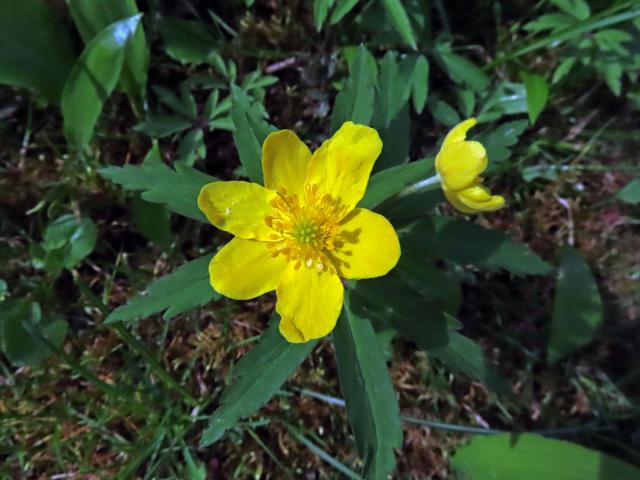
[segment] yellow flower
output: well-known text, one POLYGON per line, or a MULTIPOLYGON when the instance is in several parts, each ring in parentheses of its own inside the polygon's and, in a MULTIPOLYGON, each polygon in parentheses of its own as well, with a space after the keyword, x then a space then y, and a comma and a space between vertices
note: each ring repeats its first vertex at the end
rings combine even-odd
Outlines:
POLYGON ((276 311, 281 315, 280 332, 290 342, 299 343, 322 337, 332 331, 342 308, 344 287, 341 279, 358 279, 382 276, 395 267, 400 255, 400 245, 394 228, 383 216, 356 206, 364 194, 372 167, 382 148, 380 137, 374 129, 347 121, 334 135, 312 154, 306 145, 291 130, 282 130, 269 134, 262 147, 262 163, 265 185, 239 181, 216 182, 205 185, 199 194, 198 205, 213 225, 234 235, 233 239, 216 254, 209 267, 211 285, 216 291, 230 298, 244 300, 275 290, 277 295, 276 311))
POLYGON ((482 179, 479 175, 487 168, 488 161, 486 151, 482 144, 477 141, 465 141, 467 131, 477 123, 475 118, 470 118, 460 123, 448 133, 439 152, 436 157, 436 168, 441 178, 442 189, 449 202, 459 211, 465 213, 476 213, 484 211, 495 211, 504 206, 505 201, 503 197, 498 195, 492 195, 488 188, 482 185, 482 179))

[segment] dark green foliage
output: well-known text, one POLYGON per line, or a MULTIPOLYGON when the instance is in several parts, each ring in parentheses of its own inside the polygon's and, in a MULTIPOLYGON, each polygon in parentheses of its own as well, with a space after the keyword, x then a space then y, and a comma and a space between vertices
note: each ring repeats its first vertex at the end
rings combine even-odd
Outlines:
POLYGON ((258 342, 234 367, 228 381, 228 385, 219 401, 219 406, 210 418, 207 429, 203 432, 200 442, 201 447, 215 442, 241 418, 251 415, 274 396, 281 386, 312 350, 318 341, 312 341, 301 344, 293 344, 286 341, 278 332, 279 318, 274 317, 268 329, 264 331, 258 342))
POLYGON ((116 308, 107 318, 107 322, 116 322, 120 321, 131 322, 155 314, 163 312, 163 319, 168 320, 177 315, 186 311, 203 305, 221 297, 218 293, 214 291, 209 281, 208 265, 213 255, 207 255, 184 264, 171 273, 151 283, 143 293, 130 299, 126 305, 116 308))
POLYGON ((402 445, 402 431, 395 391, 386 370, 386 363, 378 345, 375 333, 370 322, 351 311, 347 300, 334 332, 333 337, 337 358, 341 389, 346 400, 347 414, 354 433, 357 448, 364 462, 363 476, 368 479, 386 479, 388 474, 394 469, 395 463, 394 449, 402 445))

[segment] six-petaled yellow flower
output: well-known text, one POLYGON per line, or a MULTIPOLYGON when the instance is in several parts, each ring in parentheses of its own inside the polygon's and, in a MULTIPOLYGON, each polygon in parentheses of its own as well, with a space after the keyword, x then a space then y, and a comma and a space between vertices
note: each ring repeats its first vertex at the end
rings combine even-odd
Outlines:
POLYGON ((448 133, 436 158, 436 168, 441 178, 442 189, 449 202, 459 211, 465 213, 476 213, 484 211, 495 211, 504 206, 505 201, 503 197, 498 195, 492 195, 490 191, 482 185, 482 179, 479 175, 487 168, 488 162, 487 154, 483 145, 479 142, 466 140, 467 131, 476 124, 476 118, 470 118, 457 125, 448 133))
POLYGON ((364 194, 372 167, 382 148, 380 137, 374 129, 347 121, 334 135, 312 154, 306 145, 291 130, 282 130, 269 134, 262 147, 263 185, 241 181, 215 182, 203 186, 198 198, 198 205, 213 225, 234 235, 233 239, 214 256, 209 267, 211 285, 216 291, 232 299, 247 300, 275 290, 277 297, 276 311, 281 315, 280 332, 290 342, 304 342, 325 336, 333 330, 343 305, 344 286, 341 279, 359 279, 383 276, 395 266, 400 256, 400 245, 394 228, 383 216, 356 206, 364 194))

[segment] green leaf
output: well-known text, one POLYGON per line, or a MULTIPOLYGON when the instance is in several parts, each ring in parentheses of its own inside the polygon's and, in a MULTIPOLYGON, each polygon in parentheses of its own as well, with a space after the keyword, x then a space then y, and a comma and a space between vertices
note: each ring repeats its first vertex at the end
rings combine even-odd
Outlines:
POLYGON ((203 222, 207 222, 206 218, 197 205, 197 197, 202 187, 208 183, 218 180, 202 172, 181 164, 175 164, 175 170, 161 162, 153 162, 152 164, 144 163, 140 165, 126 165, 122 167, 113 166, 103 168, 98 170, 99 174, 105 178, 122 186, 125 190, 142 191, 142 198, 150 202, 164 204, 172 211, 181 215, 203 222))
POLYGON ((448 103, 435 95, 431 95, 428 99, 427 104, 429 110, 437 121, 445 126, 452 127, 461 122, 460 114, 448 103))
POLYGON ((561 62, 553 73, 552 82, 554 84, 558 82, 568 74, 576 63, 577 59, 576 57, 568 57, 561 62))
POLYGON ((330 24, 334 25, 337 23, 353 9, 357 4, 359 0, 336 0, 336 5, 334 9, 330 18, 330 24))
POLYGON ((134 195, 132 203, 132 212, 134 221, 139 232, 143 234, 146 238, 165 250, 169 249, 172 241, 170 213, 166 207, 162 205, 151 203, 143 199, 138 195, 134 195))
POLYGON ((333 334, 341 389, 346 402, 347 414, 354 433, 357 448, 364 462, 363 474, 366 479, 386 479, 395 466, 394 448, 400 448, 402 444, 402 426, 395 392, 389 376, 384 358, 379 348, 374 330, 369 321, 356 315, 349 308, 348 298, 339 319, 333 334))
POLYGON ((471 264, 491 271, 505 269, 516 275, 547 275, 553 271, 552 267, 531 251, 526 245, 514 243, 505 233, 499 231, 486 229, 476 224, 461 219, 431 215, 424 218, 412 226, 403 236, 407 245, 411 247, 415 253, 431 259, 446 259, 462 265, 471 264))
POLYGON ((93 251, 97 238, 97 230, 91 219, 85 217, 79 218, 71 214, 66 214, 51 222, 46 228, 40 248, 32 252, 37 267, 44 267, 48 273, 55 277, 65 268, 73 268, 93 251))
POLYGON ((543 76, 522 70, 520 72, 520 76, 525 86, 527 98, 528 111, 531 124, 535 123, 538 117, 544 108, 547 102, 549 94, 549 85, 543 76))
MULTIPOLYGON (((139 13, 135 0, 69 0, 68 4, 75 23, 85 44, 87 44, 105 28, 114 22, 133 16, 139 13)), ((131 96, 142 98, 146 96, 147 73, 149 62, 149 49, 146 42, 144 31, 141 24, 125 47, 125 57, 119 81, 120 88, 131 96)))
POLYGON ((551 332, 548 349, 548 363, 554 363, 570 354, 579 348, 593 341, 603 320, 603 309, 601 297, 597 285, 587 264, 579 253, 572 247, 566 246, 562 249, 560 266, 558 270, 551 323, 551 332))
POLYGON ((420 160, 402 165, 398 165, 379 172, 371 176, 363 199, 359 202, 358 206, 362 208, 374 209, 384 201, 390 198, 411 184, 427 177, 432 163, 426 160, 420 160))
POLYGON ((559 13, 549 14, 543 15, 528 23, 523 26, 526 31, 537 33, 546 30, 554 30, 569 27, 575 23, 575 19, 571 18, 571 16, 559 13))
POLYGON ((14 85, 34 89, 50 102, 57 103, 60 99, 64 85, 75 59, 70 33, 62 21, 43 0, 0 1, 0 84, 14 85))
POLYGON ((159 24, 159 30, 165 45, 166 52, 171 57, 184 64, 213 63, 215 60, 217 44, 216 38, 212 35, 211 30, 205 23, 198 21, 190 20, 186 20, 174 17, 164 17, 159 24))
POLYGON ((333 3, 334 0, 314 0, 313 7, 314 24, 317 32, 320 32, 328 14, 328 12, 333 3))
POLYGON ((640 202, 640 178, 636 178, 630 182, 623 188, 617 192, 616 197, 620 200, 624 202, 629 204, 636 205, 640 202))
POLYGON ((171 273, 151 283, 143 293, 134 297, 126 304, 115 309, 107 318, 107 323, 123 321, 133 321, 163 312, 163 319, 168 320, 179 314, 191 309, 204 305, 209 302, 220 298, 219 294, 210 286, 208 268, 212 255, 207 255, 186 263, 171 273))
POLYGON ((485 74, 483 70, 467 59, 454 53, 451 49, 451 45, 447 43, 437 43, 436 48, 437 58, 444 69, 454 82, 459 83, 463 83, 467 85, 472 89, 478 92, 484 91, 488 87, 490 82, 489 77, 485 74))
POLYGON ((253 182, 263 184, 263 177, 261 160, 262 156, 262 145, 269 133, 276 129, 263 119, 260 112, 256 105, 251 103, 251 99, 243 90, 236 86, 232 85, 232 99, 233 105, 231 111, 231 116, 235 127, 233 137, 242 164, 249 179, 253 182))
POLYGON ((640 469, 603 453, 592 450, 570 442, 548 438, 532 434, 500 434, 488 436, 475 436, 469 444, 459 449, 452 458, 452 467, 470 480, 492 480, 496 479, 523 480, 539 480, 544 478, 553 480, 637 480, 640 476, 640 469))
POLYGON ((337 95, 333 109, 331 121, 331 127, 333 132, 337 131, 343 123, 350 120, 356 123, 369 124, 373 113, 373 109, 375 93, 376 78, 375 74, 370 67, 368 61, 370 54, 364 46, 360 44, 350 70, 350 75, 341 91, 337 95))
POLYGON ((176 150, 176 157, 178 161, 188 166, 193 166, 196 160, 205 158, 206 154, 206 147, 204 143, 204 134, 201 128, 195 127, 185 134, 176 150))
POLYGON ((490 172, 504 162, 509 159, 512 153, 510 147, 514 146, 523 132, 527 127, 529 123, 525 120, 518 120, 504 123, 494 130, 489 132, 484 132, 476 137, 477 141, 483 144, 487 152, 487 155, 490 162, 488 170, 490 172))
POLYGON ((506 115, 513 115, 528 112, 526 89, 522 83, 506 82, 500 82, 490 93, 484 102, 477 116, 478 122, 482 123, 497 120, 506 115))
POLYGON ((591 16, 591 12, 588 3, 584 0, 550 0, 553 4, 566 13, 570 14, 577 19, 582 21, 586 20, 591 16))
POLYGON ((617 62, 612 62, 604 65, 604 73, 607 84, 613 93, 617 96, 621 96, 622 86, 622 81, 623 69, 621 64, 617 62))
POLYGON ((23 299, 10 299, 0 303, 0 349, 14 366, 38 366, 52 354, 47 344, 39 337, 42 336, 57 347, 62 345, 68 329, 68 325, 63 319, 53 318, 46 322, 41 322, 41 312, 38 304, 28 302, 23 299))
POLYGON ((146 134, 153 138, 162 138, 184 130, 193 127, 193 121, 177 115, 156 115, 147 117, 145 120, 137 124, 134 128, 135 131, 138 131, 146 134))
POLYGON ((309 354, 318 341, 296 344, 287 342, 279 333, 279 318, 274 317, 268 329, 264 331, 258 342, 233 368, 228 384, 219 401, 220 405, 214 412, 210 418, 208 426, 204 432, 199 445, 203 447, 215 442, 223 435, 226 430, 233 427, 240 418, 251 415, 270 400, 277 393, 281 386, 309 354))
POLYGON ((383 5, 392 24, 405 43, 415 51, 417 48, 415 36, 406 11, 400 0, 382 0, 383 5))
POLYGON ((427 349, 429 353, 435 356, 453 370, 459 372, 464 373, 480 381, 494 392, 503 394, 509 392, 510 389, 508 383, 501 377, 496 368, 485 356, 483 350, 479 345, 469 338, 455 331, 449 331, 447 345, 437 346, 427 349))
POLYGON ((115 87, 119 78, 124 56, 124 52, 128 41, 134 34, 140 21, 141 16, 139 14, 111 24, 95 37, 85 48, 82 54, 71 70, 63 91, 61 103, 64 122, 65 135, 70 144, 76 147, 82 147, 89 143, 93 135, 94 128, 102 109, 103 105, 115 87))
POLYGON ((429 64, 426 58, 421 54, 416 61, 415 68, 411 76, 412 96, 413 105, 416 112, 421 113, 425 106, 428 95, 429 64))

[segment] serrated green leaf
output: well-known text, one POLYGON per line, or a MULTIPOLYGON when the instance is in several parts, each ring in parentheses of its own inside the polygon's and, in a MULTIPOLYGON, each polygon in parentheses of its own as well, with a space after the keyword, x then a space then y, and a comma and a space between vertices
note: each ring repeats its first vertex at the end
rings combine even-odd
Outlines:
POLYGON ((602 301, 597 285, 587 264, 577 250, 566 245, 561 252, 561 261, 558 271, 551 323, 551 332, 548 349, 548 363, 554 363, 594 340, 596 334, 603 320, 603 310, 602 301))
POLYGON ((406 44, 414 50, 417 50, 416 38, 408 16, 406 11, 400 0, 381 0, 384 6, 391 23, 402 39, 406 44))
POLYGON ((176 160, 188 166, 193 166, 196 160, 204 158, 206 155, 206 147, 204 143, 204 134, 201 128, 196 127, 187 132, 182 139, 176 151, 176 160))
POLYGON ((510 390, 508 383, 501 377, 496 368, 486 357, 483 350, 479 345, 469 338, 455 331, 449 331, 448 340, 446 345, 433 347, 427 350, 430 353, 435 356, 453 370, 459 372, 464 373, 480 381, 494 392, 504 394, 510 390))
POLYGON ((209 423, 200 440, 200 446, 203 447, 215 442, 223 435, 225 431, 234 426, 239 419, 253 414, 273 397, 291 374, 309 354, 318 341, 296 344, 287 342, 278 331, 279 325, 279 319, 274 316, 269 327, 263 333, 255 346, 234 366, 228 384, 219 401, 220 405, 214 412, 210 418, 209 423))
POLYGON ((459 449, 452 458, 452 467, 470 480, 492 480, 496 479, 523 480, 538 480, 542 478, 557 480, 635 480, 640 479, 640 469, 603 453, 592 450, 573 443, 532 434, 500 434, 488 436, 475 436, 469 444, 459 449))
POLYGON ((402 165, 398 165, 379 172, 371 176, 363 199, 359 202, 358 206, 362 208, 374 209, 382 203, 405 188, 409 185, 427 177, 432 162, 425 160, 420 160, 402 165))
POLYGON ((504 123, 494 130, 489 132, 484 132, 476 137, 476 140, 484 145, 490 163, 487 171, 490 172, 511 157, 511 147, 516 144, 520 136, 528 126, 527 120, 517 120, 504 123))
POLYGON ((107 317, 106 322, 110 323, 122 321, 133 321, 163 312, 163 319, 168 320, 181 313, 193 308, 201 306, 211 301, 219 299, 220 295, 211 288, 209 280, 208 265, 213 255, 207 255, 186 263, 171 273, 151 283, 143 293, 134 297, 125 305, 118 307, 107 317))
POLYGON ((183 117, 174 115, 156 115, 149 117, 135 126, 134 130, 144 133, 153 138, 162 138, 187 129, 193 126, 193 121, 183 117))
POLYGON ((350 311, 348 299, 333 333, 341 388, 346 404, 347 414, 354 433, 357 448, 364 462, 363 476, 368 479, 385 479, 395 466, 394 448, 399 448, 402 444, 402 426, 395 392, 387 371, 385 360, 379 348, 374 330, 370 322, 350 311))
POLYGON ((144 235, 149 240, 166 251, 170 248, 172 240, 170 214, 166 207, 162 205, 149 202, 143 199, 138 195, 134 195, 132 202, 132 215, 138 231, 144 235))
POLYGON ((218 180, 202 172, 181 164, 175 164, 175 170, 161 162, 155 162, 151 164, 116 166, 106 167, 98 170, 100 175, 121 186, 126 190, 141 191, 143 199, 153 203, 165 204, 170 210, 181 215, 203 222, 207 222, 206 218, 197 205, 197 197, 202 187, 206 184, 218 180))
POLYGON ((413 225, 409 231, 403 235, 406 243, 418 254, 431 259, 446 259, 462 265, 471 264, 492 271, 500 269, 505 269, 516 275, 547 275, 553 271, 552 267, 531 251, 526 245, 514 243, 505 233, 499 231, 486 229, 478 225, 462 219, 430 215, 413 225))
POLYGON ((0 84, 14 85, 34 89, 50 102, 58 102, 68 75, 76 59, 69 31, 62 21, 45 2, 38 0, 0 1, 0 84))
POLYGON ((472 89, 478 92, 484 91, 488 86, 490 82, 489 78, 483 70, 467 59, 453 52, 450 45, 446 43, 437 43, 436 48, 437 58, 444 69, 454 82, 459 83, 463 83, 467 85, 472 89))
POLYGON ((73 67, 66 82, 62 95, 61 105, 63 114, 65 135, 70 144, 76 147, 82 147, 89 143, 93 135, 94 128, 102 109, 103 105, 115 87, 119 78, 125 54, 125 49, 129 40, 134 34, 142 16, 138 14, 116 22, 110 25, 98 34, 85 48, 82 54, 73 67))
POLYGON ((527 98, 528 111, 531 124, 535 123, 538 117, 544 108, 547 102, 549 94, 549 86, 546 80, 543 76, 522 70, 520 72, 520 76, 525 86, 527 98))
POLYGON ((375 94, 376 77, 369 65, 368 60, 370 54, 364 46, 360 45, 358 49, 351 68, 350 75, 343 88, 338 94, 335 101, 331 121, 331 127, 333 132, 337 131, 343 123, 350 120, 356 123, 369 124, 373 113, 373 109, 375 94))
POLYGON ((340 21, 345 16, 357 5, 359 0, 336 0, 336 4, 334 9, 330 18, 330 24, 334 25, 340 21))
MULTIPOLYGON (((135 0, 69 0, 68 4, 75 23, 85 44, 87 44, 105 28, 114 22, 133 16, 139 13, 135 0)), ((118 86, 129 95, 141 98, 146 97, 147 72, 149 61, 149 49, 146 42, 144 31, 141 24, 125 47, 125 55, 118 86)))
POLYGON ((262 118, 259 110, 251 103, 251 99, 243 90, 236 86, 232 86, 232 103, 231 116, 235 127, 233 137, 242 164, 249 179, 253 182, 263 184, 263 176, 261 160, 262 156, 262 145, 269 133, 276 129, 262 118))
POLYGON ((636 205, 640 202, 640 178, 636 178, 628 183, 624 188, 617 192, 616 197, 620 200, 624 202, 629 204, 636 205))

